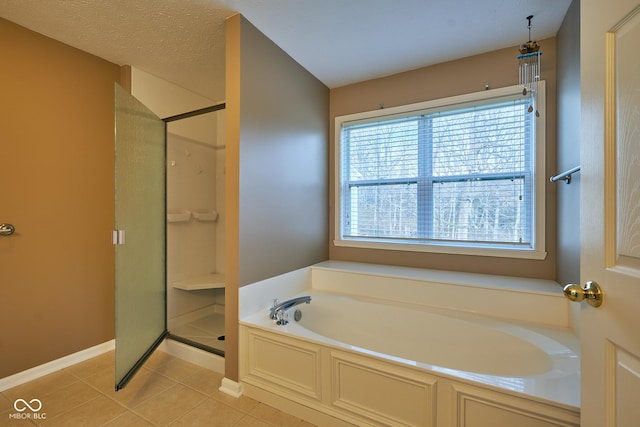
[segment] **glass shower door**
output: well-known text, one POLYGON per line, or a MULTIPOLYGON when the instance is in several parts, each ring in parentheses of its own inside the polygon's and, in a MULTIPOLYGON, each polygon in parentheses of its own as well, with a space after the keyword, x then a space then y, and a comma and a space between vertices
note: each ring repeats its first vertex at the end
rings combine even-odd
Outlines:
POLYGON ((115 92, 115 230, 114 235, 115 251, 115 376, 116 390, 122 389, 166 336, 165 247, 165 123, 125 90, 116 83, 115 92))

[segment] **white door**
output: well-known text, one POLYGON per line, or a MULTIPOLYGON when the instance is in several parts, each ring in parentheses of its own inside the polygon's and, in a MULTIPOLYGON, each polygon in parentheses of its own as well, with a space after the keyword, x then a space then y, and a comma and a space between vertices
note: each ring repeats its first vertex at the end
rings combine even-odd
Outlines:
POLYGON ((581 233, 581 280, 598 282, 604 294, 603 304, 598 309, 582 301, 581 314, 582 366, 581 382, 581 424, 585 427, 617 426, 622 427, 640 426, 640 7, 637 0, 581 0, 581 7, 581 233))

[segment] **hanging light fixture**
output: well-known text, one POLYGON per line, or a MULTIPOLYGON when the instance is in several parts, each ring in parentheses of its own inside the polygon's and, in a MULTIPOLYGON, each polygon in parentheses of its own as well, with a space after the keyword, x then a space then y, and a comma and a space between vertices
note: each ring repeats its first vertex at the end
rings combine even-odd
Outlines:
MULTIPOLYGON (((531 32, 533 15, 530 15, 526 18, 528 22, 529 39, 527 42, 520 45, 519 50, 520 54, 517 58, 519 62, 519 83, 523 88, 523 96, 531 92, 534 98, 534 103, 540 79, 541 61, 540 45, 535 41, 531 41, 531 32)), ((533 112, 533 106, 529 106, 529 112, 533 112)), ((540 115, 536 108, 536 116, 540 115)))

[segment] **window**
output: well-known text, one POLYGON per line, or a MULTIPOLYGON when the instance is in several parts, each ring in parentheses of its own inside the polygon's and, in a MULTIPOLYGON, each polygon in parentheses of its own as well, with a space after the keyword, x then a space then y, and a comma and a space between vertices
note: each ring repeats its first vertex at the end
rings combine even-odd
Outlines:
POLYGON ((521 87, 504 88, 423 103, 336 118, 336 199, 336 245, 390 249, 532 258, 544 258, 544 84, 542 81, 534 97, 531 92, 524 95, 521 87))

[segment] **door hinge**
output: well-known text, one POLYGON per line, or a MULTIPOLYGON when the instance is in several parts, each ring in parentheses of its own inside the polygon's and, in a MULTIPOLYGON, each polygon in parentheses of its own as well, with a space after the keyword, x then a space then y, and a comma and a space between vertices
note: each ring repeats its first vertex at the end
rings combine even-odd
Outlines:
POLYGON ((112 233, 112 243, 115 245, 121 245, 125 243, 125 230, 113 230, 112 233))

